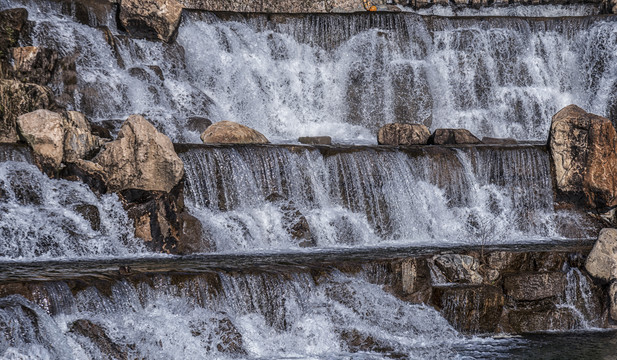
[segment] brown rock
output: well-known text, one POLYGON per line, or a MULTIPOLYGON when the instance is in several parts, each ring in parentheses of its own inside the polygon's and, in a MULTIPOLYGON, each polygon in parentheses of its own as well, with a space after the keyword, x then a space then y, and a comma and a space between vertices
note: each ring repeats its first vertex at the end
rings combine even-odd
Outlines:
POLYGON ((59 168, 63 158, 64 130, 64 119, 60 114, 47 110, 37 110, 18 117, 17 122, 19 134, 29 145, 32 148, 35 155, 41 158, 44 165, 49 166, 55 169, 59 168))
POLYGON ((436 129, 429 139, 429 144, 440 145, 470 144, 478 144, 482 143, 479 139, 466 129, 436 129))
POLYGON ((482 276, 478 273, 479 263, 477 259, 469 255, 451 254, 437 255, 433 260, 435 264, 444 275, 449 282, 459 283, 480 284, 483 282, 482 276))
POLYGON ((610 317, 613 321, 617 321, 617 283, 613 281, 610 285, 609 290, 609 313, 610 317))
POLYGON ((80 204, 75 206, 75 211, 79 213, 82 217, 90 223, 92 229, 96 231, 100 230, 100 213, 97 207, 93 205, 89 204, 80 204))
POLYGON ((195 131, 201 134, 202 133, 211 125, 212 125, 212 122, 207 118, 199 116, 192 116, 187 119, 187 125, 186 125, 188 130, 195 131))
POLYGON ((118 344, 114 343, 112 339, 107 334, 105 330, 102 326, 92 322, 92 321, 83 319, 74 321, 70 326, 70 332, 78 334, 87 338, 99 349, 101 353, 106 355, 111 359, 128 359, 129 356, 126 348, 118 344))
POLYGON ((54 50, 40 47, 30 46, 26 47, 19 47, 11 49, 13 71, 16 78, 23 82, 35 83, 41 85, 45 85, 51 81, 58 61, 58 55, 54 50))
POLYGON ((182 10, 182 6, 177 0, 122 0, 120 4, 119 17, 120 24, 132 37, 143 38, 168 42, 172 41, 176 34, 181 18, 182 10))
POLYGON ((54 102, 54 95, 50 89, 36 84, 27 84, 14 80, 0 80, 0 143, 7 142, 16 142, 18 139, 16 127, 16 120, 18 116, 39 109, 46 109, 53 110, 57 107, 54 102))
POLYGON ((17 46, 21 33, 27 26, 28 13, 26 9, 20 8, 12 9, 0 11, 0 59, 3 60, 8 57, 10 48, 17 46))
POLYGON ((422 258, 411 258, 409 259, 405 259, 401 264, 400 273, 402 296, 406 300, 415 303, 427 303, 430 297, 431 291, 431 275, 426 259, 422 258))
POLYGON ((576 327, 576 318, 568 308, 552 308, 554 309, 537 311, 526 309, 509 311, 507 315, 510 331, 514 333, 520 333, 536 331, 557 330, 569 330, 576 327))
POLYGON ((119 191, 127 189, 137 189, 149 191, 159 191, 168 192, 179 183, 184 174, 183 163, 174 150, 171 140, 165 135, 158 132, 146 119, 139 115, 131 115, 124 123, 115 141, 107 143, 93 161, 103 167, 107 176, 107 186, 110 191, 119 191))
POLYGON ((180 226, 178 243, 177 248, 177 254, 187 254, 208 252, 212 252, 216 251, 216 244, 205 238, 204 235, 201 223, 198 219, 189 214, 186 210, 179 214, 178 219, 180 226))
POLYGON ((585 205, 594 208, 605 208, 617 205, 617 151, 616 132, 610 120, 596 115, 590 114, 575 105, 569 105, 553 116, 549 138, 549 143, 556 180, 558 195, 574 202, 581 202, 585 205))
POLYGON ((592 277, 599 279, 606 282, 617 280, 617 229, 607 228, 601 230, 597 240, 587 258, 585 265, 586 269, 592 277))
POLYGON ((501 138, 487 137, 483 137, 481 141, 481 142, 485 144, 506 145, 514 145, 519 144, 517 140, 513 138, 501 138))
POLYGON ((430 136, 430 131, 425 125, 419 124, 390 123, 383 126, 379 129, 378 136, 378 144, 383 145, 422 145, 427 144, 430 136))
POLYGON ((331 145, 332 141, 330 136, 318 136, 314 137, 302 137, 298 138, 298 142, 303 143, 301 144, 318 145, 331 145))
POLYGON ((493 286, 483 285, 462 285, 459 286, 434 287, 431 302, 456 329, 468 333, 491 333, 496 331, 502 312, 504 304, 504 297, 501 289, 493 286))
POLYGON ((71 162, 81 159, 90 159, 101 146, 101 140, 91 133, 91 127, 89 122, 83 114, 75 111, 69 111, 66 113, 65 124, 64 152, 64 161, 71 162))
POLYGON ((79 181, 89 186, 92 191, 99 194, 103 194, 107 192, 106 179, 106 175, 103 167, 90 161, 82 160, 77 160, 77 161, 66 163, 60 174, 62 178, 73 181, 79 181))
POLYGON ((267 138, 257 131, 246 126, 230 121, 223 121, 212 124, 201 134, 201 140, 206 144, 214 144, 218 143, 223 144, 264 144, 269 142, 267 138))
POLYGON ((528 301, 541 299, 558 296, 564 293, 566 285, 566 277, 564 273, 560 272, 547 272, 545 273, 526 273, 507 276, 504 280, 504 288, 507 295, 518 301, 528 301))

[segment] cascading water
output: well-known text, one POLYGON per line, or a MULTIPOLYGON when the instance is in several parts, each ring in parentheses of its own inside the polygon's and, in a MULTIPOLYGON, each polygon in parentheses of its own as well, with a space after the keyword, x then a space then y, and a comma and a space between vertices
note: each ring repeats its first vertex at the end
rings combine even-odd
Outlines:
MULTIPOLYGON (((95 120, 124 119, 130 113, 144 113, 175 141, 200 142, 198 129, 189 129, 187 118, 192 115, 204 115, 214 121, 231 120, 256 128, 271 139, 279 141, 307 135, 330 135, 339 141, 374 142, 376 128, 386 123, 396 121, 425 123, 431 127, 464 127, 481 136, 515 137, 525 139, 546 139, 551 116, 563 106, 574 103, 593 113, 614 117, 615 107, 616 62, 610 44, 616 43, 617 27, 613 17, 518 18, 514 17, 456 18, 424 17, 409 13, 286 16, 185 14, 176 43, 170 45, 127 38, 117 32, 112 11, 107 14, 106 23, 111 33, 75 22, 70 16, 61 15, 60 5, 46 6, 26 2, 32 20, 36 21, 32 36, 33 43, 57 49, 62 56, 77 56, 78 90, 71 104, 95 120)), ((5 7, 21 5, 12 1, 3 3, 5 7)))
MULTIPOLYGON (((576 215, 554 212, 548 155, 539 147, 437 149, 431 148, 417 149, 408 153, 374 148, 323 154, 317 149, 302 147, 286 148, 280 147, 209 147, 193 148, 181 154, 186 166, 186 192, 190 211, 201 220, 208 237, 217 242, 218 251, 294 248, 301 246, 365 246, 390 244, 407 245, 412 244, 495 243, 537 238, 573 236, 559 233, 560 220, 577 221, 576 215), (293 234, 298 227, 310 229, 311 239, 293 234), (306 219, 306 224, 298 225, 300 217, 306 219)), ((580 237, 586 235, 582 225, 580 237)))

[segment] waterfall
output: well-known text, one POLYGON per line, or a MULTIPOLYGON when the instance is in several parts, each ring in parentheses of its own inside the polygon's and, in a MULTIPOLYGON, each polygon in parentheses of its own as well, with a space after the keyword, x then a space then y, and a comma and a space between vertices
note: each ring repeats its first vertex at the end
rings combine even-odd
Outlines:
POLYGON ((131 224, 116 194, 96 196, 85 184, 63 180, 50 179, 33 165, 22 162, 0 162, 0 260, 30 260, 71 257, 128 256, 133 256, 145 251, 139 240, 134 238, 131 224))
POLYGON ((193 147, 180 155, 186 165, 186 197, 190 211, 202 221, 206 232, 221 251, 310 247, 389 245, 509 242, 526 239, 573 236, 559 231, 559 223, 578 221, 574 214, 554 212, 547 152, 539 147, 422 148, 406 152, 372 148, 323 154, 318 149, 307 147, 246 146, 242 147, 193 147), (297 229, 310 228, 310 238, 295 235, 290 229, 297 229))
POLYGON ((461 341, 460 337, 436 311, 424 305, 412 305, 397 299, 377 286, 355 277, 334 273, 317 281, 308 273, 288 273, 236 274, 218 273, 178 283, 171 278, 159 277, 152 284, 123 281, 115 283, 106 292, 92 286, 73 294, 66 285, 42 287, 41 293, 48 295, 33 303, 16 294, 0 300, 0 325, 0 348, 0 353, 18 356, 35 356, 54 358, 105 358, 112 356, 144 357, 149 359, 228 358, 242 353, 248 358, 340 358, 358 350, 369 358, 380 358, 383 351, 413 358, 442 358, 451 356, 452 345, 461 341), (59 301, 63 304, 52 311, 42 308, 40 304, 55 304, 59 301))
MULTIPOLYGON (((424 123, 432 128, 463 126, 478 135, 546 140, 551 117, 563 106, 574 103, 591 112, 615 119, 617 108, 615 94, 617 63, 611 44, 615 44, 617 33, 614 17, 561 17, 547 18, 485 17, 447 18, 406 13, 295 15, 236 15, 187 12, 183 18, 176 43, 168 44, 128 38, 117 31, 112 9, 90 22, 93 27, 80 23, 60 5, 3 0, 2 7, 26 6, 35 25, 31 36, 33 44, 54 48, 63 56, 76 56, 78 90, 67 106, 83 112, 94 120, 116 125, 130 113, 143 113, 176 142, 199 142, 199 129, 191 126, 188 118, 195 115, 206 116, 212 121, 231 120, 256 128, 274 141, 289 141, 308 135, 331 135, 336 141, 374 143, 376 130, 383 124, 396 121, 424 123)), ((55 85, 55 92, 62 93, 62 85, 55 85)))

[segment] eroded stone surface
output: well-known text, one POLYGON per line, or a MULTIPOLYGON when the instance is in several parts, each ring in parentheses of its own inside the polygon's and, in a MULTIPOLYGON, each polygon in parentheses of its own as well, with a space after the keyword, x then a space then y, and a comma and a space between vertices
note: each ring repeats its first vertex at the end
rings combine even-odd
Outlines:
POLYGON ((504 280, 504 287, 507 295, 518 301, 528 301, 537 300, 560 295, 565 291, 566 283, 566 277, 564 273, 560 272, 547 272, 545 273, 526 273, 507 276, 504 280))
POLYGON ((469 131, 465 129, 436 129, 434 133, 431 135, 429 141, 428 139, 429 144, 440 145, 470 144, 478 144, 483 143, 469 131))
POLYGON ((206 144, 264 144, 269 142, 265 136, 257 131, 246 126, 230 121, 222 121, 213 124, 206 129, 201 135, 201 140, 206 144))
POLYGON ((182 9, 182 5, 175 0, 122 0, 120 4, 119 18, 121 26, 133 37, 152 39, 156 39, 168 42, 174 38, 181 19, 182 9))
POLYGON ((58 55, 54 50, 41 47, 30 46, 26 47, 19 47, 11 49, 12 64, 15 77, 21 81, 45 85, 51 81, 58 61, 58 55))
POLYGON ((617 280, 617 229, 607 228, 606 229, 602 229, 594 246, 587 259, 585 266, 590 275, 605 282, 617 280))
POLYGON ((19 134, 29 145, 33 150, 36 155, 40 156, 44 164, 49 166, 55 169, 59 168, 63 158, 64 150, 64 119, 60 114, 47 110, 37 110, 18 117, 17 122, 19 134))
POLYGON ((478 272, 479 264, 476 258, 468 255, 452 254, 447 254, 434 257, 433 261, 449 282, 460 283, 480 284, 483 282, 483 278, 478 272))
POLYGON ((420 145, 427 144, 430 136, 430 132, 426 125, 418 124, 390 123, 392 124, 387 124, 380 128, 378 134, 378 143, 382 145, 420 145))

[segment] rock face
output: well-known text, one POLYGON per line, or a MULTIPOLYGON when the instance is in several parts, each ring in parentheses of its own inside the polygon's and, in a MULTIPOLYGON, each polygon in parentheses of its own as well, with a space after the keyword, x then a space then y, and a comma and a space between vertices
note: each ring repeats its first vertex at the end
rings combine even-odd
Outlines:
POLYGON ((58 60, 58 54, 53 50, 40 47, 28 46, 30 47, 20 47, 11 49, 12 61, 14 76, 21 81, 25 82, 34 83, 41 85, 45 85, 50 82, 54 73, 58 60))
POLYGON ((557 194, 562 198, 575 202, 580 202, 592 208, 603 208, 617 206, 617 151, 616 132, 610 120, 596 115, 590 114, 575 105, 569 105, 553 116, 549 138, 549 143, 556 180, 557 194))
POLYGON ((37 110, 18 117, 17 122, 19 134, 30 146, 33 150, 36 156, 40 157, 44 165, 49 166, 55 169, 59 168, 63 158, 64 150, 64 122, 63 118, 60 114, 46 110, 37 110))
POLYGON ((590 275, 605 282, 608 282, 617 279, 617 229, 608 228, 602 229, 596 242, 586 261, 585 266, 590 275))
POLYGON ((509 276, 504 279, 504 287, 507 295, 518 301, 532 301, 560 295, 565 291, 566 283, 566 278, 564 273, 560 272, 548 272, 546 273, 526 273, 513 275, 509 276))
POLYGON ((201 135, 201 140, 206 144, 264 144, 269 142, 265 136, 257 131, 246 126, 230 121, 222 121, 213 124, 206 129, 201 135))
POLYGON ((16 120, 18 116, 39 109, 47 109, 52 110, 56 109, 53 92, 48 88, 34 84, 28 84, 13 80, 0 80, 0 143, 7 142, 15 142, 18 140, 16 126, 16 120))
POLYGON ((122 26, 132 37, 143 38, 168 42, 174 38, 181 19, 182 9, 182 5, 178 2, 174 0, 122 0, 120 4, 119 19, 122 26))
POLYGON ((101 142, 100 138, 92 134, 90 123, 83 114, 75 111, 68 111, 65 120, 64 154, 64 162, 74 162, 81 159, 90 159, 101 146, 101 142))
POLYGON ((422 145, 427 144, 430 136, 430 131, 425 125, 419 124, 390 123, 385 125, 379 129, 378 136, 378 144, 383 145, 422 145))
POLYGON ((10 48, 17 46, 21 32, 26 28, 28 14, 27 9, 19 8, 17 9, 12 9, 0 11, 0 32, 3 36, 0 36, 0 59, 4 60, 8 57, 10 48))
POLYGON ((429 140, 429 144, 440 145, 472 144, 478 144, 483 143, 469 131, 465 129, 437 129, 431 136, 429 140))
POLYGON ((110 191, 119 191, 129 189, 169 192, 179 183, 185 173, 182 161, 175 153, 172 142, 167 136, 158 132, 146 119, 139 115, 131 115, 123 124, 116 140, 105 144, 103 149, 92 161, 102 166, 107 176, 107 186, 110 191))
POLYGON ((466 255, 454 254, 448 254, 436 256, 433 260, 435 264, 442 272, 446 277, 449 282, 460 283, 480 284, 483 282, 483 278, 478 272, 479 263, 474 257, 466 255))
POLYGON ((434 287, 431 302, 442 314, 457 330, 469 333, 480 333, 495 332, 500 320, 504 304, 504 297, 501 289, 491 286, 474 286, 467 285, 461 286, 434 287))

